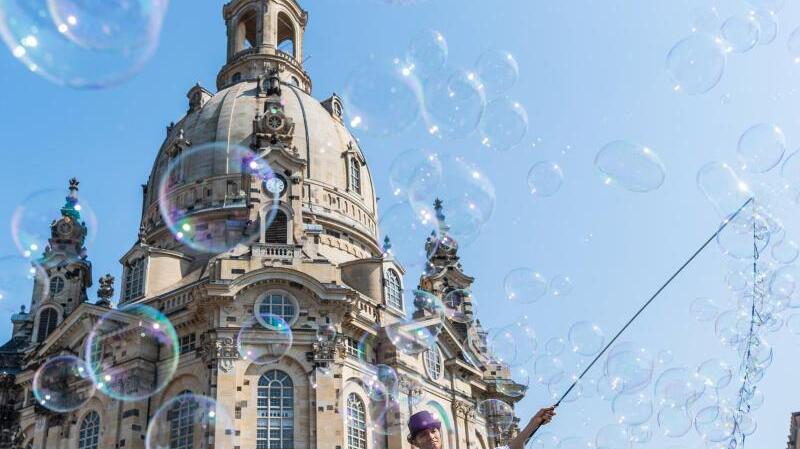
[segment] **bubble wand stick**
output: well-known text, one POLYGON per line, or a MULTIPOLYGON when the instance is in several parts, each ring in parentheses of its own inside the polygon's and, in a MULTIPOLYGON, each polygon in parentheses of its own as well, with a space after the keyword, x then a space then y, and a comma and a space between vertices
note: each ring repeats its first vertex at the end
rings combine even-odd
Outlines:
MULTIPOLYGON (((571 392, 588 372, 626 330, 676 277, 727 227, 729 223, 737 217, 748 205, 754 201, 754 197, 750 197, 737 211, 727 218, 715 233, 708 238, 661 286, 628 321, 605 346, 591 362, 575 380, 566 391, 552 407, 555 408, 559 407, 562 402, 571 392)), ((523 446, 526 446, 536 432, 535 430, 528 438, 523 446)))

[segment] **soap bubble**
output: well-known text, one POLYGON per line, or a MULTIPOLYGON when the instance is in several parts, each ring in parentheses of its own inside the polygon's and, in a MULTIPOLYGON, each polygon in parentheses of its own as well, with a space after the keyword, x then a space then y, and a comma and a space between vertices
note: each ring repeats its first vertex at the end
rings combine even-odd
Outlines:
POLYGON ((730 310, 720 314, 715 323, 715 332, 722 343, 730 346, 734 346, 740 342, 749 332, 750 322, 749 316, 741 311, 734 310, 730 310))
MULTIPOLYGON (((182 444, 188 447, 198 447, 211 435, 231 435, 230 432, 214 432, 219 429, 233 429, 233 422, 227 410, 213 399, 208 397, 187 392, 178 395, 163 403, 148 422, 145 445, 147 449, 168 449, 182 444)), ((217 438, 214 442, 218 445, 225 445, 217 438)), ((226 438, 233 439, 232 435, 226 438)))
POLYGON ((668 405, 662 406, 657 415, 657 422, 660 430, 663 435, 672 438, 680 438, 687 434, 692 429, 692 419, 685 407, 676 407, 668 405))
POLYGON ((707 387, 718 389, 724 388, 729 385, 733 377, 733 372, 729 365, 726 362, 719 359, 709 359, 699 365, 697 371, 707 387))
POLYGON ((405 130, 417 120, 420 111, 418 99, 420 88, 412 70, 396 59, 388 62, 371 59, 359 65, 349 75, 345 83, 343 98, 351 127, 374 137, 387 137, 405 130))
POLYGON ((656 359, 657 363, 661 366, 669 365, 674 359, 674 353, 670 350, 662 350, 657 354, 656 359))
POLYGON ((510 367, 511 382, 501 381, 497 383, 497 391, 510 397, 522 397, 526 392, 530 383, 531 374, 526 367, 510 367))
POLYGON ((500 97, 487 104, 485 111, 479 125, 479 129, 481 133, 481 144, 488 149, 500 151, 505 151, 513 148, 521 143, 528 131, 528 116, 527 112, 522 104, 507 97, 500 97))
POLYGON ((88 2, 80 0, 4 0, 0 6, 0 34, 14 56, 30 70, 56 84, 83 89, 98 89, 120 84, 139 72, 150 59, 158 46, 163 21, 168 5, 168 0, 138 0, 130 1, 110 0, 106 2, 88 2))
POLYGON ((691 372, 685 368, 672 368, 663 372, 656 381, 655 388, 655 398, 660 404, 664 404, 675 407, 683 407, 691 404, 697 400, 703 393, 705 388, 705 378, 701 378, 696 372, 691 372))
POLYGON ((33 378, 32 391, 38 403, 42 406, 56 413, 67 413, 81 408, 93 395, 96 389, 91 379, 88 367, 84 361, 72 355, 66 355, 50 358, 36 370, 33 378))
POLYGON ((136 401, 145 399, 157 393, 170 383, 177 368, 180 356, 179 351, 180 346, 177 334, 172 324, 164 314, 154 308, 141 304, 132 304, 106 313, 95 324, 85 341, 86 364, 90 369, 90 374, 98 390, 114 399, 126 401, 136 401), (151 359, 158 354, 158 365, 151 359), (131 369, 130 364, 137 362, 136 369, 131 369))
POLYGON ((652 379, 654 367, 654 363, 653 358, 647 349, 633 345, 632 343, 625 343, 615 346, 609 353, 605 365, 605 374, 614 382, 619 385, 619 391, 625 393, 632 393, 640 390, 648 385, 652 379))
POLYGON ((551 279, 549 289, 550 295, 554 297, 562 297, 567 296, 572 293, 573 287, 572 281, 570 277, 565 275, 556 275, 551 279))
POLYGON ((629 436, 626 427, 618 424, 609 424, 599 429, 595 439, 597 449, 629 449, 630 447, 629 436))
POLYGON ((769 283, 770 292, 774 295, 782 297, 790 297, 795 293, 799 282, 800 282, 800 268, 796 265, 788 265, 778 269, 773 273, 769 283))
POLYGON ((477 302, 471 291, 464 289, 456 289, 447 293, 442 301, 444 306, 444 312, 449 320, 459 323, 468 323, 474 320, 477 302), (469 302, 471 312, 468 313, 466 309, 461 307, 464 302, 469 302))
POLYGON ((466 137, 477 129, 486 109, 486 100, 484 90, 480 80, 476 74, 458 69, 450 69, 435 74, 424 83, 424 95, 425 107, 423 111, 428 132, 433 136, 448 139, 456 139, 466 137))
POLYGON ((702 167, 698 172, 696 179, 700 190, 712 204, 720 216, 724 219, 729 219, 731 215, 737 211, 753 196, 749 187, 736 173, 729 164, 718 162, 711 162, 702 167))
POLYGON ((563 361, 556 355, 547 355, 539 355, 534 362, 534 373, 538 383, 547 385, 560 379, 565 374, 563 361))
POLYGON ((712 442, 719 442, 729 439, 733 433, 735 426, 735 421, 732 410, 726 407, 710 406, 699 411, 696 415, 694 421, 695 428, 702 437, 712 442))
POLYGON ((421 317, 418 319, 409 317, 388 325, 384 328, 387 336, 390 342, 400 353, 408 355, 416 355, 435 347, 439 333, 441 332, 442 325, 441 316, 437 316, 431 317, 421 317))
POLYGON ((573 375, 564 375, 558 377, 548 384, 548 391, 550 399, 555 402, 559 400, 561 404, 573 402, 583 397, 583 385, 577 382, 577 376, 573 375))
POLYGON ((786 149, 786 142, 785 137, 781 129, 775 125, 762 123, 753 126, 747 129, 742 135, 739 140, 737 148, 737 153, 744 170, 754 173, 766 173, 778 165, 784 156, 786 149))
POLYGON ((778 32, 778 23, 775 15, 773 12, 764 10, 755 10, 750 12, 750 16, 754 21, 758 27, 759 31, 759 45, 767 45, 771 43, 776 39, 778 32))
POLYGON ((749 217, 745 218, 742 216, 723 224, 716 238, 718 245, 724 254, 737 259, 749 260, 753 258, 754 254, 754 250, 758 250, 759 254, 763 254, 770 240, 769 226, 762 216, 749 217))
POLYGON ((243 359, 258 365, 266 365, 275 363, 288 353, 291 348, 294 338, 290 325, 282 317, 260 310, 256 310, 255 315, 244 322, 237 335, 236 343, 239 354, 243 359))
POLYGON ((441 179, 442 173, 442 169, 438 154, 434 152, 419 148, 415 148, 400 153, 392 162, 389 175, 389 181, 393 196, 404 198, 408 195, 410 187, 417 176, 424 176, 437 181, 441 179))
POLYGON ((731 50, 738 53, 744 53, 752 49, 757 43, 759 39, 759 28, 755 20, 750 16, 732 16, 724 22, 721 29, 722 35, 730 47, 731 50))
POLYGON ((790 264, 796 261, 800 255, 800 249, 795 241, 784 237, 784 239, 774 244, 771 249, 772 258, 776 261, 782 264, 790 264))
POLYGON ((436 217, 441 221, 446 218, 447 234, 454 242, 449 242, 463 248, 475 241, 493 213, 496 197, 494 185, 485 172, 477 165, 459 156, 441 156, 440 160, 442 169, 440 177, 430 176, 426 173, 419 173, 412 182, 409 191, 410 204, 421 217, 436 217), (440 212, 436 210, 437 200, 441 202, 443 208, 440 212))
POLYGON ((605 337, 601 329, 595 324, 584 321, 575 323, 569 330, 568 336, 572 349, 572 351, 582 355, 591 356, 600 352, 605 344, 605 337))
POLYGON ((476 62, 475 71, 484 84, 488 97, 493 98, 506 92, 515 85, 519 78, 519 68, 516 60, 512 54, 506 51, 490 50, 483 53, 476 62))
POLYGON ((695 299, 691 304, 690 309, 691 314, 698 322, 705 322, 714 320, 719 312, 718 307, 713 299, 704 297, 695 299))
POLYGON ((595 167, 603 177, 605 184, 615 184, 627 190, 635 192, 648 192, 659 188, 665 180, 666 170, 658 155, 650 148, 626 141, 619 140, 610 143, 601 148, 594 160, 595 167))
POLYGON ((177 241, 198 252, 216 254, 225 252, 239 245, 248 245, 258 240, 262 228, 270 225, 278 212, 277 208, 280 194, 260 206, 265 223, 261 224, 257 211, 252 211, 247 207, 245 190, 250 188, 241 184, 243 172, 249 174, 253 182, 266 186, 268 182, 278 179, 266 161, 247 148, 222 142, 214 142, 187 149, 170 161, 160 178, 159 195, 159 206, 162 219, 177 241), (214 195, 208 195, 207 191, 212 189, 208 179, 214 177, 216 187, 223 178, 230 182, 226 192, 213 191, 214 195), (225 215, 219 215, 224 209, 225 215))
POLYGON ((541 431, 535 433, 530 441, 530 443, 525 449, 557 449, 560 442, 559 438, 555 434, 545 431, 541 431))
MULTIPOLYGON (((45 300, 50 296, 51 286, 51 281, 44 268, 37 263, 22 257, 10 256, 0 257, 0 309, 4 318, 9 314, 19 313, 22 306, 29 307, 35 286, 41 294, 40 299, 45 300)), ((53 289, 57 286, 53 283, 53 289)))
POLYGON ((560 337, 551 337, 545 344, 545 351, 549 354, 554 356, 559 355, 564 351, 567 345, 566 340, 560 337))
POLYGON ((427 78, 442 69, 446 63, 448 58, 448 47, 447 42, 443 34, 435 30, 427 30, 415 36, 411 42, 406 52, 406 63, 417 76, 421 79, 427 78))
POLYGON ((630 438, 631 443, 637 443, 642 444, 651 441, 652 437, 652 431, 649 425, 643 424, 641 425, 629 426, 628 431, 630 438))
MULTIPOLYGON (((65 233, 71 238, 79 238, 80 233, 85 236, 84 247, 90 247, 96 239, 98 228, 98 223, 96 215, 90 204, 84 199, 65 197, 65 189, 50 188, 37 191, 27 196, 14 210, 11 221, 11 229, 14 242, 20 254, 29 258, 42 254, 49 243, 53 231, 51 227, 54 222, 62 218, 62 208, 67 215, 65 228, 57 231, 65 233)), ((77 258, 84 256, 82 248, 78 248, 77 258)))
POLYGON ((713 33, 717 32, 720 26, 720 18, 715 7, 697 7, 694 11, 691 27, 693 33, 713 33))
POLYGON ((650 420, 653 414, 653 402, 646 394, 639 393, 637 394, 620 394, 612 401, 612 410, 620 424, 633 425, 642 424, 650 420))
POLYGON ((507 403, 497 399, 489 399, 478 402, 476 410, 477 415, 488 423, 487 430, 488 435, 492 438, 502 435, 510 428, 513 423, 514 417, 514 412, 512 407, 507 403))
POLYGON ((487 346, 496 359, 510 366, 520 366, 525 364, 532 359, 538 345, 538 340, 534 330, 526 316, 509 325, 499 328, 489 330, 487 336, 487 346))
POLYGON ((548 282, 540 273, 536 272, 529 268, 521 267, 510 271, 504 278, 504 290, 509 301, 525 304, 533 303, 545 296, 548 290, 548 282))
POLYGON ((535 197, 548 197, 553 195, 559 191, 563 184, 563 180, 564 176, 561 168, 557 163, 549 161, 542 161, 535 164, 529 171, 527 177, 527 183, 531 194, 535 197))
POLYGON ((667 56, 667 68, 673 80, 673 89, 677 92, 681 92, 690 95, 704 94, 717 85, 723 74, 726 63, 726 51, 722 40, 716 36, 705 34, 694 34, 679 42, 670 50, 667 56))
POLYGON ((413 209, 409 203, 403 202, 392 206, 381 215, 379 226, 383 243, 388 236, 391 247, 386 249, 386 253, 393 255, 405 269, 410 270, 424 267, 438 246, 438 240, 431 240, 430 255, 426 247, 425 242, 430 235, 438 229, 438 224, 434 217, 424 215, 413 209))

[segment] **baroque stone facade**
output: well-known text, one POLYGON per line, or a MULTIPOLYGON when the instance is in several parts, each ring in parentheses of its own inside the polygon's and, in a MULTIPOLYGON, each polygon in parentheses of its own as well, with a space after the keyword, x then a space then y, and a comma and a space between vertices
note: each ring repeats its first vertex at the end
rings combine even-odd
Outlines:
POLYGON ((787 447, 787 449, 800 449, 800 412, 796 412, 791 415, 790 421, 790 429, 787 447))
MULTIPOLYGON (((232 0, 222 9, 228 32, 228 58, 217 79, 217 94, 197 85, 188 91, 188 114, 170 126, 144 190, 141 225, 137 241, 121 259, 123 267, 119 305, 146 304, 166 314, 181 340, 181 353, 177 371, 166 387, 144 401, 117 401, 96 392, 79 410, 57 414, 38 404, 31 390, 35 371, 50 357, 67 354, 85 357, 84 341, 95 323, 112 308, 114 278, 102 276, 96 302, 90 304, 86 291, 92 284, 92 267, 83 245, 87 232, 77 205, 78 181, 73 179, 61 219, 52 224, 52 239, 38 264, 43 274, 34 286, 31 307, 13 316, 13 338, 0 349, 0 448, 45 449, 143 448, 148 422, 160 405, 184 391, 209 396, 231 413, 233 428, 216 428, 203 435, 198 432, 186 447, 226 449, 409 449, 405 423, 411 413, 425 408, 442 417, 448 449, 488 449, 507 442, 518 426, 502 426, 475 411, 480 400, 497 398, 514 405, 526 388, 510 381, 508 368, 493 360, 487 349, 486 333, 473 313, 468 291, 474 279, 463 272, 456 242, 448 237, 443 204, 437 204, 440 230, 423 243, 431 260, 418 284, 471 320, 444 319, 428 301, 401 293, 414 289, 404 284, 404 269, 378 237, 377 197, 363 151, 343 123, 343 104, 335 94, 321 102, 311 97, 311 79, 302 68, 302 43, 308 15, 295 0, 232 0), (174 159, 210 142, 219 142, 221 162, 194 159, 181 169, 188 181, 176 188, 180 205, 209 224, 208 241, 229 239, 231 222, 242 223, 236 232, 254 237, 218 255, 205 253, 175 237, 161 217, 159 183, 174 159), (279 302, 294 336, 290 350, 274 363, 260 366, 242 357, 235 341, 240 328, 267 300, 279 302), (367 383, 378 365, 388 365, 397 372, 396 399, 399 407, 375 422, 367 383), (256 182, 245 173, 229 170, 226 149, 232 145, 247 146, 267 160, 280 181, 276 187, 256 182), (400 351, 388 334, 410 323, 432 328, 437 342, 422 354, 400 351), (349 400, 362 402, 367 435, 363 442, 353 438, 346 412, 349 400), (285 386, 289 400, 274 411, 272 401, 261 401, 260 382, 268 378, 285 386), (81 428, 99 415, 97 441, 86 444, 81 428), (280 429, 269 428, 266 417, 281 417, 280 429), (278 442, 271 440, 271 429, 283 435, 278 442)), ((164 361, 136 348, 116 348, 108 355, 115 363, 157 367, 164 361)), ((75 385, 76 394, 88 394, 87 385, 75 385)), ((132 373, 130 382, 148 382, 132 373)))

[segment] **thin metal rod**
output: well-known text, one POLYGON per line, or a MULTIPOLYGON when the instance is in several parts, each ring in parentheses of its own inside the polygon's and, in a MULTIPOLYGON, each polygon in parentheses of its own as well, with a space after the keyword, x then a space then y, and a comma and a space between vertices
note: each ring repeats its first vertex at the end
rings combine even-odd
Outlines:
MULTIPOLYGON (((728 224, 736 218, 744 208, 755 200, 751 197, 741 206, 727 219, 723 223, 716 232, 709 237, 661 286, 628 321, 605 346, 592 361, 575 380, 572 384, 552 407, 558 407, 561 403, 571 392, 588 372, 616 341, 673 280, 726 228, 728 224)), ((525 441, 525 446, 535 433, 535 432, 525 441)))

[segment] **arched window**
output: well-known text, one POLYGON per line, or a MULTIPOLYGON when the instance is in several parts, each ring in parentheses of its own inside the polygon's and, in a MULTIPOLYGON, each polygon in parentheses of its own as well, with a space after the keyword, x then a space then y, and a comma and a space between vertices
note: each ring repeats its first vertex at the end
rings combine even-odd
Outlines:
POLYGON ((256 449, 294 449, 294 442, 293 433, 294 425, 293 421, 294 413, 293 383, 286 373, 276 370, 270 370, 259 379, 257 405, 257 426, 256 449))
POLYGON ((100 428, 100 417, 98 413, 93 411, 85 416, 80 426, 78 444, 78 449, 98 449, 100 428))
POLYGON ((146 261, 143 257, 128 263, 127 270, 125 277, 125 282, 123 296, 125 301, 129 301, 141 297, 144 293, 144 282, 146 261))
POLYGON ((46 308, 40 312, 39 316, 38 331, 38 341, 40 342, 45 340, 56 327, 58 322, 58 314, 56 310, 52 308, 46 308))
POLYGON ((265 242, 275 244, 287 244, 288 226, 288 220, 286 214, 282 211, 278 210, 276 213, 272 221, 267 228, 265 236, 265 242))
POLYGON ((428 374, 431 379, 436 380, 441 376, 441 355, 439 350, 437 346, 434 346, 429 349, 423 353, 424 361, 426 368, 428 374))
POLYGON ((295 49, 295 29, 291 20, 284 14, 280 12, 278 19, 277 50, 294 58, 297 57, 295 49))
POLYGON ((236 52, 255 47, 257 44, 257 16, 255 11, 249 11, 240 19, 237 30, 236 52))
POLYGON ((289 296, 279 293, 270 293, 261 298, 257 305, 258 317, 265 317, 269 314, 277 316, 283 319, 287 324, 291 324, 295 317, 297 310, 295 303, 289 296))
POLYGON ((179 399, 175 401, 168 413, 169 424, 170 428, 170 438, 169 449, 193 449, 194 435, 194 425, 195 413, 198 406, 197 402, 191 397, 191 392, 187 390, 179 394, 179 399))
POLYGON ((366 418, 366 412, 364 402, 355 393, 351 393, 347 399, 347 449, 367 449, 366 418))
POLYGON ((351 158, 350 163, 350 188, 357 193, 361 194, 361 170, 360 163, 355 158, 351 158))
POLYGON ((55 276, 50 281, 49 290, 50 296, 54 296, 62 292, 64 288, 65 284, 64 279, 60 276, 55 276))
POLYGON ((394 270, 390 269, 386 271, 386 283, 385 288, 386 302, 388 305, 402 310, 403 306, 402 301, 402 293, 401 286, 398 274, 394 270))

